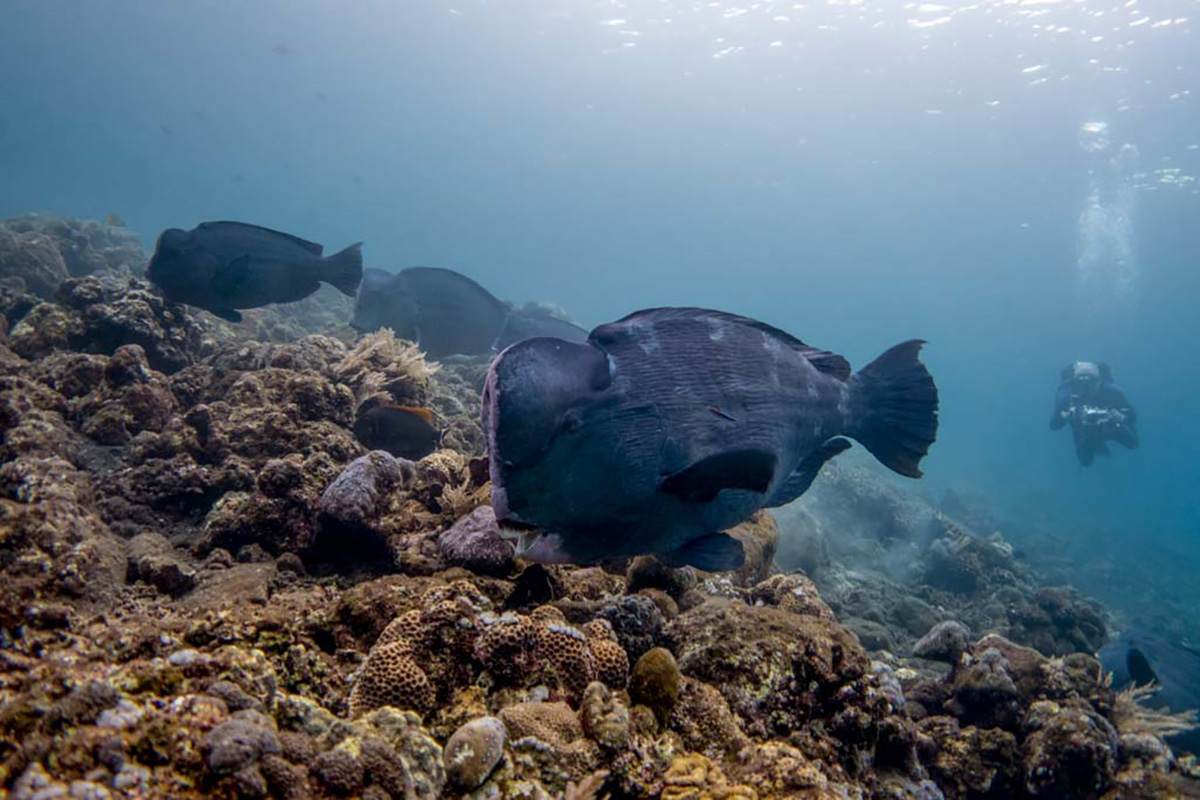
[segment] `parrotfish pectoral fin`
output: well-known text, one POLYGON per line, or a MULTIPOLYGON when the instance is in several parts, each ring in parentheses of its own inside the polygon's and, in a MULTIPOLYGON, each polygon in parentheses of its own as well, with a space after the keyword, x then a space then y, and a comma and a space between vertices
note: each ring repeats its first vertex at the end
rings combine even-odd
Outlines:
POLYGON ((777 460, 774 454, 767 451, 748 449, 718 454, 704 458, 681 471, 665 476, 660 485, 661 490, 689 502, 710 502, 722 489, 740 489, 765 493, 775 473, 777 460))
POLYGON ((211 280, 211 289, 220 296, 226 297, 237 292, 250 275, 251 256, 247 254, 238 257, 227 263, 217 266, 211 280))
POLYGON ((217 316, 232 323, 239 323, 244 319, 240 312, 232 309, 207 309, 216 316, 217 316))
POLYGON ((709 572, 721 572, 739 569, 746 562, 742 543, 726 533, 713 533, 690 542, 678 549, 658 557, 670 567, 691 566, 709 572))
POLYGON ((852 446, 846 438, 836 437, 827 441, 806 457, 802 461, 782 485, 777 488, 766 504, 767 507, 778 507, 794 501, 810 488, 823 465, 852 446))

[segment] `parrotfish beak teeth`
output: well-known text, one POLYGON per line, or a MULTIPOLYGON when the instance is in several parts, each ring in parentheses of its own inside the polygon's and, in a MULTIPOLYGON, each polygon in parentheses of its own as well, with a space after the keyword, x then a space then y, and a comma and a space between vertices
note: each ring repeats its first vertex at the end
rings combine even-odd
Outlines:
POLYGON ((524 549, 518 550, 518 555, 529 561, 545 564, 565 564, 574 563, 571 555, 564 549, 562 537, 557 534, 542 533, 532 540, 524 549))
POLYGON ((513 542, 516 554, 520 555, 531 547, 542 534, 542 531, 534 526, 510 520, 500 520, 499 525, 499 534, 504 540, 513 542))
POLYGON ((561 535, 547 533, 535 526, 511 520, 500 520, 499 525, 499 534, 503 539, 514 542, 514 554, 535 563, 554 564, 572 563, 571 556, 564 551, 561 535))

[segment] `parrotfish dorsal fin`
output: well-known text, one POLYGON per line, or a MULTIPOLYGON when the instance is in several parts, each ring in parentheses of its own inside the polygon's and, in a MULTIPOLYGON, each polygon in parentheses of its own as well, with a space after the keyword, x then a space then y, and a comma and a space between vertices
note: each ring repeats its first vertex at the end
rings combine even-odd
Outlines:
POLYGON ((230 221, 210 221, 201 223, 197 226, 196 231, 208 229, 216 230, 235 227, 253 230, 279 237, 290 241, 314 255, 323 256, 323 246, 290 234, 261 226, 245 223, 230 221))
MULTIPOLYGON (((615 325, 636 320, 652 322, 683 318, 703 317, 749 327, 771 336, 802 355, 819 371, 841 380, 847 380, 851 374, 850 364, 844 357, 809 345, 788 333, 764 322, 735 314, 708 309, 688 307, 663 307, 642 310, 632 313, 610 325, 615 325)), ((609 325, 604 325, 596 329, 602 338, 609 325)))

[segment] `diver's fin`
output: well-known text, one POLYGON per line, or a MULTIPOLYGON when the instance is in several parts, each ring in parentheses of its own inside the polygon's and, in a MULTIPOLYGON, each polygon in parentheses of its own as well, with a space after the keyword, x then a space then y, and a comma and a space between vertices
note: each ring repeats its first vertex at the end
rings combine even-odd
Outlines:
POLYGON ((854 390, 861 394, 861 405, 864 415, 849 435, 861 442, 881 463, 901 475, 916 478, 922 475, 919 464, 936 438, 938 426, 938 392, 932 376, 918 358, 923 340, 911 340, 892 347, 857 373, 853 378, 854 390))
POLYGON ((247 254, 238 257, 227 263, 217 266, 213 273, 210 283, 210 288, 217 294, 223 297, 227 297, 238 292, 250 275, 251 256, 247 254))
POLYGON ((772 508, 784 505, 795 500, 808 490, 824 464, 852 446, 846 438, 834 437, 824 443, 804 459, 791 474, 784 483, 777 488, 765 505, 772 508))
POLYGON ((206 309, 216 316, 232 323, 241 323, 244 317, 238 311, 231 309, 206 309))
POLYGON ((241 228, 253 230, 287 239, 296 245, 317 256, 323 256, 323 246, 303 239, 294 235, 261 226, 246 223, 229 221, 210 221, 198 224, 197 230, 206 230, 219 231, 223 229, 241 228))
POLYGON ((680 548, 659 556, 660 560, 672 567, 691 566, 709 572, 721 572, 739 569, 745 562, 744 548, 741 542, 726 533, 713 533, 691 541, 680 548))
POLYGON ((320 279, 332 285, 344 294, 351 297, 355 297, 363 276, 362 255, 361 250, 362 242, 352 245, 339 252, 324 259, 322 273, 320 279))
POLYGON ((719 454, 707 457, 676 473, 666 476, 660 484, 661 490, 689 502, 710 502, 721 489, 743 489, 759 492, 765 492, 774 476, 777 461, 775 455, 766 451, 748 449, 719 454))

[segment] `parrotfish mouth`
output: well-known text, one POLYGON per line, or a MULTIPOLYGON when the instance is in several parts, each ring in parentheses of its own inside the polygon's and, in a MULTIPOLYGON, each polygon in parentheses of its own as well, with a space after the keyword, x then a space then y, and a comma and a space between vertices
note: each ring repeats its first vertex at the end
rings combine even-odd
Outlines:
POLYGON ((546 532, 536 526, 510 519, 499 520, 499 532, 501 537, 514 543, 515 554, 528 561, 546 564, 565 564, 572 563, 572 559, 563 547, 563 541, 560 535, 546 532))

